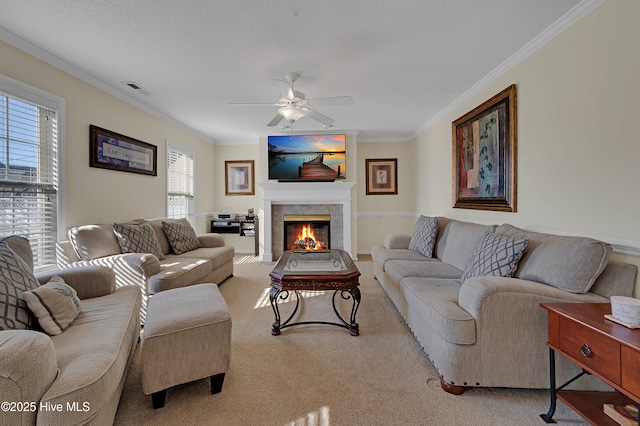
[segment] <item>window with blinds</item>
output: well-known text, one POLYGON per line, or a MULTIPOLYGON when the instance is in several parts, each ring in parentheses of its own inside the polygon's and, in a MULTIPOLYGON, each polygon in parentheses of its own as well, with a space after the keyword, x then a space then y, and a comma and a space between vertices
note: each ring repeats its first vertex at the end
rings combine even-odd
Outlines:
POLYGON ((34 256, 34 265, 37 269, 56 265, 55 244, 57 240, 57 213, 58 181, 57 156, 58 143, 56 111, 51 109, 9 96, 0 91, 0 236, 17 235, 26 237, 30 241, 34 256))
POLYGON ((195 163, 193 150, 170 141, 167 141, 167 217, 177 219, 186 217, 190 221, 192 225, 195 225, 194 169, 195 163))

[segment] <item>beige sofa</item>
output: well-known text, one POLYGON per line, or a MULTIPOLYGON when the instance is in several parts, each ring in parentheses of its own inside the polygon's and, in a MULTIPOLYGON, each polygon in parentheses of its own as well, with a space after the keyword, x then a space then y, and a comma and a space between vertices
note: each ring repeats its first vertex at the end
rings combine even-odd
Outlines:
POLYGON ((200 247, 176 255, 163 228, 163 222, 181 222, 189 224, 186 220, 174 221, 165 219, 148 221, 136 220, 122 223, 132 225, 150 224, 159 245, 160 254, 142 253, 123 253, 119 240, 114 232, 114 223, 73 227, 68 231, 69 239, 57 244, 57 260, 59 268, 66 268, 89 265, 99 265, 106 266, 115 271, 117 286, 136 285, 140 287, 143 295, 141 319, 144 323, 148 296, 164 290, 209 282, 219 284, 233 275, 233 267, 234 247, 226 246, 223 235, 213 233, 201 234, 196 237, 200 247))
MULTIPOLYGON (((469 386, 527 388, 549 388, 549 381, 546 311, 538 306, 542 302, 608 302, 612 295, 632 296, 637 266, 609 261, 612 250, 609 244, 587 238, 559 236, 525 231, 507 224, 487 226, 437 217, 437 229, 431 258, 408 248, 415 235, 393 234, 386 237, 383 245, 372 249, 375 276, 397 308, 441 376, 442 388, 453 393, 460 393, 469 386), (476 260, 482 241, 495 235, 529 240, 512 276, 473 276, 461 282, 461 278, 476 260)), ((557 356, 558 383, 563 383, 579 371, 576 366, 557 356)))
MULTIPOLYGON (((55 275, 62 277, 67 284, 75 289, 81 302, 80 313, 61 334, 51 336, 43 332, 32 329, 0 329, 0 400, 10 404, 0 409, 0 425, 78 425, 82 424, 109 425, 113 423, 125 379, 140 333, 139 315, 141 300, 141 292, 138 286, 124 286, 116 289, 114 273, 107 268, 96 266, 83 267, 40 274, 35 278, 43 285, 55 275)), ((26 239, 14 236, 4 239, 8 246, 28 264, 27 268, 33 268, 30 245, 26 239)), ((1 259, 5 266, 6 256, 1 259)))

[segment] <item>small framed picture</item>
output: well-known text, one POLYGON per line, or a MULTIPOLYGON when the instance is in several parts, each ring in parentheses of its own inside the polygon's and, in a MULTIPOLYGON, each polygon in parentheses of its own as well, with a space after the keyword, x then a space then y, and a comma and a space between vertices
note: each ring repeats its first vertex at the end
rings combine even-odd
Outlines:
POLYGON ((397 159, 366 159, 366 195, 389 195, 398 194, 397 177, 397 159))
POLYGON ((254 160, 229 160, 225 162, 225 195, 229 196, 236 195, 255 195, 254 176, 254 160))

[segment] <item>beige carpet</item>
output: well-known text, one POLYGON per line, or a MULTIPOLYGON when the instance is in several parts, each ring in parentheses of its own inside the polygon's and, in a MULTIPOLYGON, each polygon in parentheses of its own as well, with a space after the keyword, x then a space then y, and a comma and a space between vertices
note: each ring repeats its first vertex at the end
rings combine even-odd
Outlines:
MULTIPOLYGON (((285 329, 279 337, 270 335, 273 313, 268 301, 269 273, 275 264, 258 262, 254 257, 237 256, 234 277, 221 284, 220 289, 230 308, 233 323, 232 340, 232 361, 221 394, 210 395, 208 379, 175 387, 168 391, 165 408, 153 410, 150 397, 144 396, 141 388, 139 356, 135 358, 126 382, 115 423, 119 425, 236 425, 311 426, 364 425, 544 425, 538 414, 548 411, 548 391, 503 389, 470 389, 460 396, 449 395, 440 389, 436 371, 373 276, 371 258, 363 255, 357 265, 361 272, 362 301, 357 316, 361 331, 358 337, 350 336, 346 329, 327 325, 303 325, 285 329)), ((300 320, 335 321, 329 293, 303 298, 300 320)), ((585 425, 581 418, 559 401, 555 419, 561 425, 585 425)), ((280 304, 283 317, 293 308, 292 301, 280 304)), ((348 313, 351 303, 341 302, 348 313)))

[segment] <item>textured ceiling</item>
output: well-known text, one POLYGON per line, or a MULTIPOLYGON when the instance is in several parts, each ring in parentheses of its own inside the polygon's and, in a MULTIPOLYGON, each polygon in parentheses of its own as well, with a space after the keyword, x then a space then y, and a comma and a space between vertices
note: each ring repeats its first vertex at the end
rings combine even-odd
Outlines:
MULTIPOLYGON (((331 132, 358 133, 358 140, 409 140, 426 123, 560 19, 567 20, 567 15, 581 0, 250 0, 112 0, 90 1, 68 0, 0 0, 0 38, 15 45, 40 48, 67 66, 91 77, 114 93, 118 92, 162 116, 169 117, 192 131, 217 143, 254 142, 258 136, 281 133, 281 129, 265 127, 277 112, 274 106, 231 106, 235 102, 275 102, 281 97, 273 79, 283 79, 288 71, 302 74, 294 86, 309 98, 349 95, 356 101, 352 106, 319 106, 314 109, 336 120, 331 132), (133 80, 152 94, 145 96, 122 84, 133 80)), ((294 132, 323 132, 322 126, 307 117, 294 124, 294 132)))

